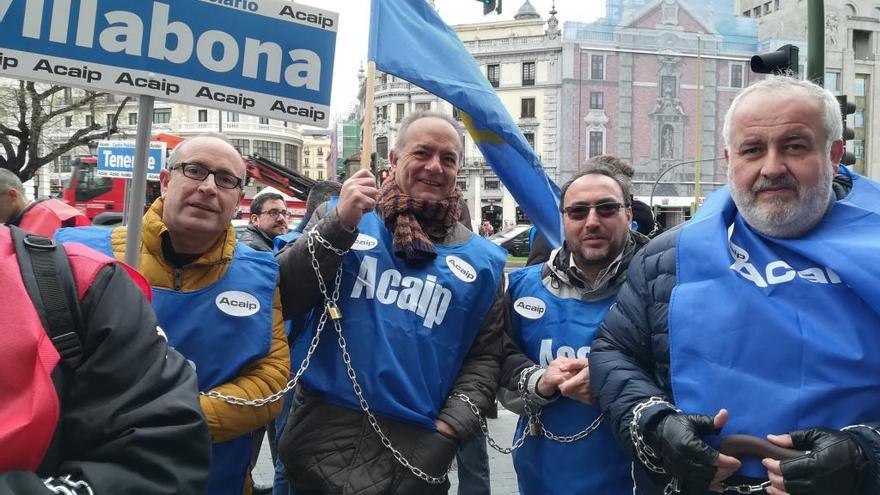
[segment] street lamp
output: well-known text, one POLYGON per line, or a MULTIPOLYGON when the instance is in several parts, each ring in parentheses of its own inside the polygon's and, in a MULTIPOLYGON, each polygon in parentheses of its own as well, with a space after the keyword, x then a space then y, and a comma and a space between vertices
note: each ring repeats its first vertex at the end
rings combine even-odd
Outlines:
MULTIPOLYGON (((676 163, 672 165, 662 172, 657 178, 652 186, 650 196, 649 202, 649 206, 653 209, 653 199, 656 187, 659 183, 660 179, 664 176, 670 171, 680 166, 690 164, 712 161, 713 162, 717 160, 724 158, 722 157, 716 157, 712 158, 696 160, 692 160, 676 163)), ((695 201, 697 200, 695 197, 695 201)))
POLYGON ((93 140, 87 143, 87 147, 89 152, 89 156, 95 156, 97 153, 98 146, 98 142, 93 140))

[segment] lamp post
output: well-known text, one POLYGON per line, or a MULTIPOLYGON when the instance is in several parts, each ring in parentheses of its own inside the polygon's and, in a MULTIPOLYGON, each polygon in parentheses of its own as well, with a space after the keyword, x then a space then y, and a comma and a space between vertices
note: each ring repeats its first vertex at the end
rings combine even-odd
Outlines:
POLYGON ((653 199, 656 187, 659 183, 661 178, 664 176, 670 171, 680 166, 690 164, 712 161, 713 162, 717 160, 724 158, 722 157, 714 157, 712 158, 703 159, 697 160, 692 160, 676 163, 672 165, 665 170, 661 173, 659 175, 653 184, 651 190, 649 202, 649 206, 653 209, 653 199))

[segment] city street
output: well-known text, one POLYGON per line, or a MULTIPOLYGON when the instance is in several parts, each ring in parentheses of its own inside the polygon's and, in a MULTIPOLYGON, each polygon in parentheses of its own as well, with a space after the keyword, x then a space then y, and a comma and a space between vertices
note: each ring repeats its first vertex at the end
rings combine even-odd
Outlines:
MULTIPOLYGON (((518 493, 515 475, 512 464, 511 456, 502 454, 489 447, 488 451, 490 466, 492 495, 509 495, 518 493)), ((497 442, 505 448, 511 444, 517 421, 517 415, 504 409, 499 404, 498 419, 489 419, 490 431, 497 442)), ((255 483, 259 486, 268 485, 274 474, 272 467, 268 443, 265 439, 256 468, 253 473, 255 483)), ((451 484, 450 495, 457 495, 458 481, 457 472, 453 463, 453 469, 449 475, 451 484)))

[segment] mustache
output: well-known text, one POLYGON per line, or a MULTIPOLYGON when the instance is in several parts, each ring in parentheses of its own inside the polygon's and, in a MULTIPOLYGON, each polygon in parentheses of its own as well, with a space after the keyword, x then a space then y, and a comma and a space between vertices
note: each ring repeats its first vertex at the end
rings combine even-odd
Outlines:
POLYGON ((785 188, 797 191, 800 183, 790 174, 785 175, 773 178, 768 178, 763 176, 759 177, 751 187, 751 192, 756 193, 761 192, 765 190, 785 188))

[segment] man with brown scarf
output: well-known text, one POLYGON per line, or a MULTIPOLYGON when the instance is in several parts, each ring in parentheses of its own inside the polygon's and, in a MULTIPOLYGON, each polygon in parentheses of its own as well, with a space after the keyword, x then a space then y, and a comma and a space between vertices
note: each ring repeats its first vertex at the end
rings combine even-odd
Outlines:
POLYGON ((505 252, 458 223, 461 193, 455 184, 463 149, 458 124, 446 114, 418 111, 401 122, 398 141, 390 155, 393 174, 377 191, 374 175, 362 169, 345 182, 339 197, 318 208, 307 233, 279 254, 283 305, 286 319, 305 315, 309 321, 305 334, 293 346, 294 363, 302 362, 308 353, 310 365, 297 389, 293 410, 279 446, 281 459, 299 494, 446 494, 449 485, 444 476, 459 447, 480 431, 479 423, 468 402, 483 410, 493 403, 500 371, 501 335, 504 315, 501 289, 505 252))

